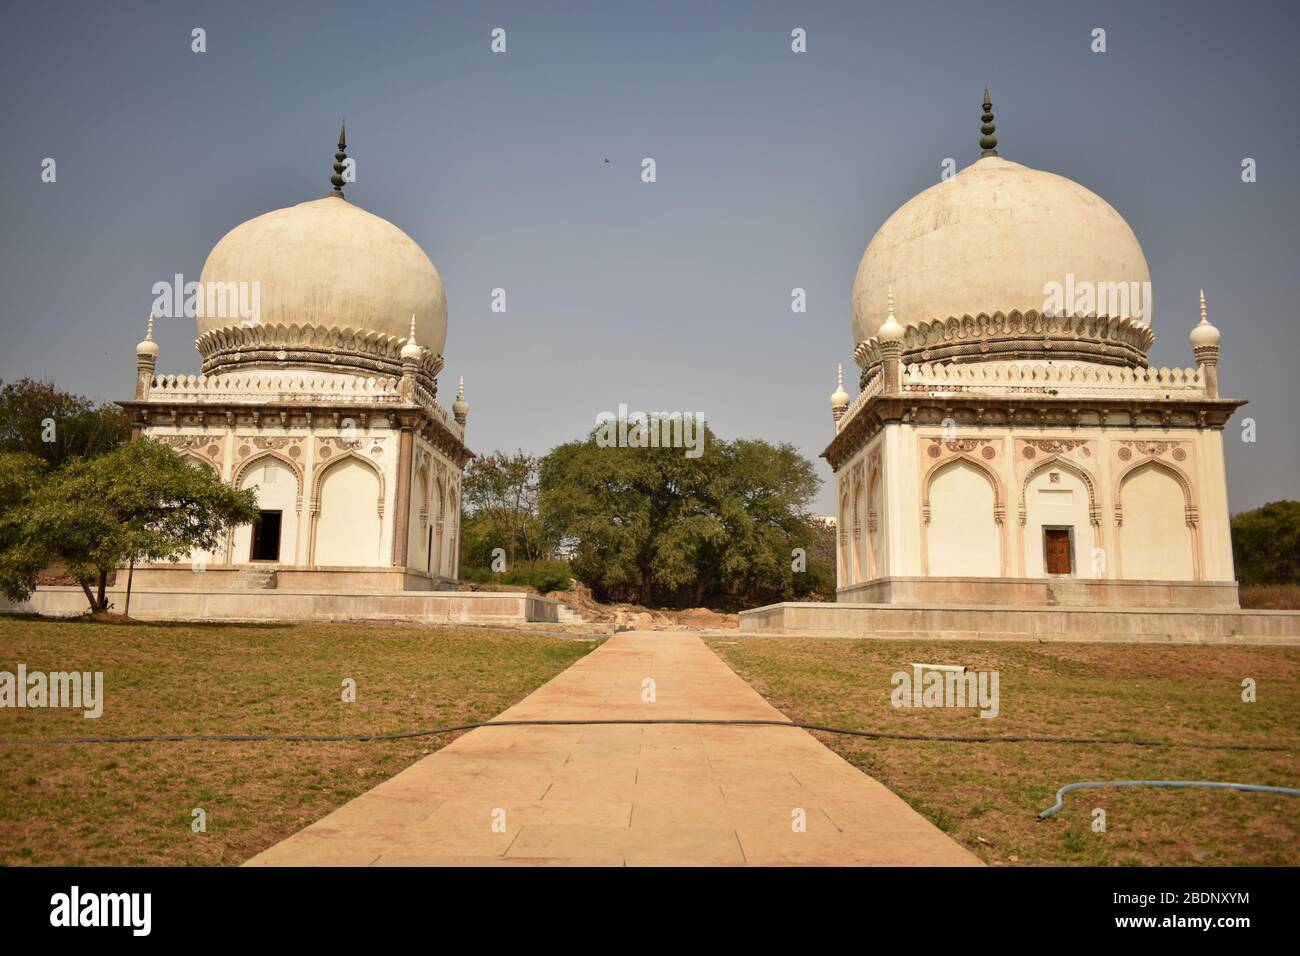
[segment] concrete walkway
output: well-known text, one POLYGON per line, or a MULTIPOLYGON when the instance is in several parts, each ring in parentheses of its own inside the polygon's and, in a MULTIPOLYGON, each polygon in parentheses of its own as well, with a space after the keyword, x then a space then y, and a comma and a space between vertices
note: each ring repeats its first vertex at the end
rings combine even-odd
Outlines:
MULTIPOLYGON (((472 731, 289 838, 252 858, 248 865, 977 865, 979 860, 928 822, 882 785, 851 766, 803 730, 773 727, 603 726, 485 728, 472 731)), ((497 719, 692 718, 785 719, 691 633, 646 632, 618 634, 497 719), (646 678, 654 680, 655 703, 642 701, 646 678)))

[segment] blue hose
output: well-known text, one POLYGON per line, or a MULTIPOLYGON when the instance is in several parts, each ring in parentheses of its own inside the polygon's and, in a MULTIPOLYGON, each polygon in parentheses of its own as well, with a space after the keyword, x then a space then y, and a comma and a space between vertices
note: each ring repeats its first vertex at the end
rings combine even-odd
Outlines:
POLYGON ((1115 780, 1117 781, 1098 781, 1076 782, 1060 788, 1057 792, 1055 804, 1037 815, 1037 819, 1041 821, 1063 809, 1065 794, 1078 789, 1094 789, 1108 787, 1151 787, 1225 789, 1242 791, 1275 793, 1300 797, 1300 789, 1272 786, 1223 782, 1201 781, 1115 780))

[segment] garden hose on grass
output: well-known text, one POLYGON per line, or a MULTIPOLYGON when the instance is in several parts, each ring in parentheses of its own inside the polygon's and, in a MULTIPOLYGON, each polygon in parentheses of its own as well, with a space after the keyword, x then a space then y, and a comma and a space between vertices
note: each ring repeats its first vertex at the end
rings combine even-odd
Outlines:
POLYGON ((1179 746, 1192 748, 1243 751, 1286 752, 1298 749, 1296 745, 1261 745, 1132 739, 1014 735, 997 736, 979 735, 920 735, 842 728, 802 722, 758 719, 659 718, 646 719, 552 719, 483 721, 424 730, 371 734, 311 735, 303 734, 276 735, 266 734, 167 734, 163 735, 0 739, 0 745, 113 744, 171 742, 362 742, 405 739, 441 735, 491 727, 643 725, 763 726, 797 728, 812 731, 884 740, 966 743, 1027 743, 1136 746, 1143 747, 1179 746))
POLYGON ((1065 794, 1078 789, 1094 789, 1112 787, 1196 788, 1274 793, 1293 796, 1300 796, 1300 789, 1262 785, 1207 781, 1131 780, 1118 780, 1114 781, 1089 781, 1072 783, 1059 789, 1056 796, 1056 804, 1037 814, 1037 819, 1041 821, 1063 809, 1065 794))

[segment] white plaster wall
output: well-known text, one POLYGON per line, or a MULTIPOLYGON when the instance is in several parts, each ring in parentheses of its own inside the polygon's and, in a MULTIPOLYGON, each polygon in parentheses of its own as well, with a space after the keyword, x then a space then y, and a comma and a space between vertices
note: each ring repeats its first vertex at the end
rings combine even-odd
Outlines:
POLYGON ((997 576, 1001 573, 1000 534, 993 515, 995 493, 987 478, 974 466, 964 461, 956 461, 941 467, 933 477, 930 489, 931 522, 927 530, 928 572, 931 576, 997 576))
MULTIPOLYGON (((1146 456, 1131 443, 1179 442, 1181 460, 1163 452, 1161 459, 1184 474, 1191 486, 1198 519, 1197 537, 1187 529, 1182 488, 1175 482, 1163 505, 1178 514, 1177 532, 1171 519, 1164 537, 1181 549, 1177 562, 1165 563, 1157 579, 1229 581, 1234 577, 1223 453, 1223 432, 1189 427, 1157 429, 1095 423, 1075 427, 1017 428, 958 425, 952 438, 984 438, 996 443, 997 456, 984 464, 998 476, 1004 490, 1006 573, 1009 577, 1042 575, 1042 524, 1072 524, 1075 529, 1075 567, 1078 577, 1141 578, 1149 573, 1143 558, 1133 567, 1121 559, 1122 541, 1138 518, 1127 500, 1123 500, 1123 528, 1116 523, 1117 483, 1123 470, 1146 456), (1088 442, 1090 454, 1082 457, 1077 450, 1064 456, 1092 476, 1100 529, 1092 524, 1086 492, 1066 468, 1059 469, 1073 491, 1069 518, 1058 521, 1035 516, 1033 491, 1026 495, 1027 524, 1021 527, 1018 514, 1021 488, 1027 474, 1049 453, 1040 451, 1035 460, 1022 457, 1017 439, 1068 439, 1088 442), (1103 549, 1103 570, 1093 573, 1092 549, 1103 549), (1194 560, 1202 562, 1199 577, 1195 574, 1194 560)), ((922 555, 923 523, 921 503, 924 470, 930 466, 922 448, 924 437, 942 433, 940 425, 889 424, 836 472, 837 502, 848 489, 847 475, 872 447, 881 447, 882 484, 876 538, 868 540, 871 550, 879 548, 876 576, 939 575, 946 561, 930 543, 928 572, 922 555)), ((851 585, 852 546, 848 555, 837 548, 839 587, 851 585)), ((979 571, 980 576, 1002 574, 1000 559, 979 571)), ((842 522, 852 522, 851 497, 848 511, 839 515, 842 522)), ((977 487, 982 511, 988 492, 977 487)), ((961 567, 969 564, 958 554, 952 561, 961 567)), ((1035 487, 1048 478, 1034 478, 1035 487)))
POLYGON ((1186 523, 1183 491, 1176 479, 1155 465, 1147 463, 1127 475, 1120 490, 1124 521, 1120 533, 1123 577, 1158 580, 1191 580, 1194 576, 1192 533, 1186 523))
POLYGON ((314 564, 319 565, 367 566, 384 566, 388 564, 381 552, 383 538, 378 506, 380 491, 379 478, 371 468, 354 458, 346 458, 327 468, 322 478, 319 513, 316 526, 314 564))

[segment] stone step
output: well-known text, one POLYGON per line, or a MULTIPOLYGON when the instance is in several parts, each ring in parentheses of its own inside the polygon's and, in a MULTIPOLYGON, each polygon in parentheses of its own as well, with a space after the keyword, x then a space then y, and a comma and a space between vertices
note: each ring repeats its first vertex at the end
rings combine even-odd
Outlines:
POLYGON ((278 577, 276 569, 241 569, 236 575, 236 587, 240 589, 275 589, 278 585, 278 577))

